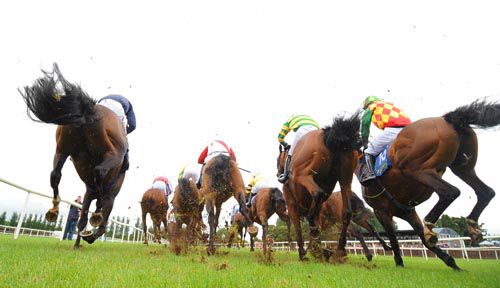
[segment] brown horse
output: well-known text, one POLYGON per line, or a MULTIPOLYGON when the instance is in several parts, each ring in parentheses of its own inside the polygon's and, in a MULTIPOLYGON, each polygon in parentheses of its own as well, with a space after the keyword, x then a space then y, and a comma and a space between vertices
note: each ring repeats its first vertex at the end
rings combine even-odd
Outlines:
MULTIPOLYGON (((263 237, 262 235, 264 253, 268 252, 267 246, 268 238, 267 240, 268 232, 268 219, 275 213, 287 224, 288 232, 288 242, 291 243, 290 230, 290 220, 288 216, 286 204, 282 192, 277 188, 261 188, 253 200, 249 212, 250 220, 261 225, 263 229, 263 237)), ((251 237, 251 246, 250 250, 254 251, 254 237, 251 237)))
MULTIPOLYGON (((360 145, 359 126, 360 126, 359 113, 349 117, 336 117, 331 126, 307 133, 298 142, 291 159, 290 170, 290 176, 283 186, 283 190, 288 210, 289 217, 294 225, 297 236, 299 259, 304 260, 306 253, 301 231, 300 217, 306 217, 309 223, 311 240, 315 242, 319 241, 319 231, 314 221, 319 213, 322 204, 332 192, 338 181, 340 185, 343 205, 343 220, 337 252, 339 256, 346 255, 345 249, 347 228, 350 222, 351 214, 351 201, 352 195, 351 186, 353 175, 357 161, 357 149, 360 145)), ((280 155, 278 159, 278 175, 283 172, 283 164, 288 152, 282 150, 280 145, 280 155)))
POLYGON ((470 124, 480 128, 492 127, 500 124, 500 104, 477 100, 469 105, 465 105, 440 117, 426 118, 415 122, 404 128, 390 146, 388 155, 393 165, 387 172, 363 189, 364 200, 374 209, 375 214, 387 232, 394 254, 395 261, 397 266, 404 266, 399 247, 392 224, 393 216, 406 220, 420 237, 424 245, 453 269, 460 270, 453 258, 436 246, 437 238, 432 228, 443 212, 460 194, 460 190, 441 178, 447 167, 474 190, 477 196, 477 203, 467 217, 469 225, 469 232, 473 242, 477 242, 481 235, 477 222, 480 215, 489 202, 494 196, 495 192, 478 178, 475 172, 478 148, 477 137, 470 124), (414 207, 427 200, 435 190, 440 199, 424 219, 424 225, 416 212, 414 207))
POLYGON ((177 233, 180 233, 182 224, 186 224, 187 228, 186 239, 186 243, 193 243, 196 238, 201 238, 201 233, 199 237, 195 237, 197 227, 201 227, 202 219, 202 213, 204 204, 194 181, 190 179, 180 178, 174 193, 173 204, 177 227, 176 228, 177 233))
POLYGON ((142 219, 144 238, 144 244, 148 244, 147 235, 146 215, 149 213, 153 223, 153 228, 156 242, 161 244, 161 222, 164 225, 165 233, 167 233, 167 223, 168 201, 163 191, 159 189, 155 189, 151 188, 146 191, 143 195, 141 202, 142 215, 142 219))
POLYGON ((208 213, 208 219, 210 232, 209 237, 209 243, 207 251, 209 255, 215 253, 214 238, 219 219, 222 204, 234 195, 240 206, 240 211, 245 217, 247 223, 249 222, 248 218, 248 214, 245 203, 245 186, 241 175, 237 165, 229 156, 223 155, 218 155, 209 160, 203 169, 203 175, 200 193, 205 201, 206 209, 208 213))
POLYGON ((113 207, 114 199, 118 194, 124 180, 126 164, 124 158, 128 146, 125 131, 120 121, 114 112, 103 106, 97 105, 95 100, 90 97, 77 85, 67 82, 61 74, 55 63, 53 73, 43 72, 44 76, 36 80, 32 87, 24 86, 24 91, 20 91, 27 105, 29 118, 37 121, 59 125, 56 131, 56 149, 50 181, 53 192, 53 206, 46 215, 48 222, 54 222, 57 218, 60 200, 58 186, 61 179, 61 171, 67 158, 71 157, 72 161, 79 176, 86 186, 81 215, 78 225, 78 236, 74 247, 79 248, 81 236, 87 243, 92 243, 105 232, 108 219, 113 207), (87 224, 90 202, 97 198, 96 211, 90 220, 91 224, 98 227, 97 232, 84 231, 87 224), (30 114, 30 110, 39 120, 34 119, 30 114))
POLYGON ((228 243, 227 247, 230 248, 232 247, 232 242, 233 240, 236 236, 236 234, 240 236, 240 242, 238 246, 238 248, 240 247, 244 247, 244 240, 246 233, 245 218, 240 212, 238 212, 231 216, 231 230, 229 236, 228 243))
MULTIPOLYGON (((340 191, 332 193, 330 196, 322 205, 319 216, 316 221, 317 224, 322 231, 342 221, 342 197, 340 191)), ((380 236, 371 224, 368 222, 373 216, 365 206, 362 200, 354 193, 351 200, 352 208, 352 214, 353 216, 351 221, 364 228, 374 237, 378 239, 385 251, 389 251, 391 249, 380 236)), ((365 242, 362 234, 358 231, 355 228, 352 223, 348 226, 348 230, 352 236, 358 239, 363 248, 364 253, 369 262, 372 260, 372 255, 365 242)))

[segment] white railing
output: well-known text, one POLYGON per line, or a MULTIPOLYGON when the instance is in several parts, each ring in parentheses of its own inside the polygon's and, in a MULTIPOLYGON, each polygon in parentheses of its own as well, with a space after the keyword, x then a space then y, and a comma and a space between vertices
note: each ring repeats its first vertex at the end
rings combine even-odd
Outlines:
MULTIPOLYGON (((500 246, 484 247, 468 247, 465 245, 465 241, 470 241, 470 237, 456 237, 454 238, 440 238, 437 245, 444 251, 449 254, 451 253, 453 257, 460 257, 464 259, 494 259, 499 260, 500 250, 500 246)), ((398 240, 400 247, 403 256, 410 257, 423 257, 428 260, 429 255, 434 255, 422 243, 420 239, 413 239, 411 240, 398 240)), ((377 255, 386 255, 386 252, 377 240, 367 240, 366 243, 368 248, 376 258, 377 255)), ((348 240, 346 246, 346 252, 353 254, 363 254, 363 249, 359 241, 348 240)), ((291 242, 291 248, 287 242, 273 242, 273 250, 286 251, 295 251, 297 247, 297 242, 291 242)), ((324 248, 337 246, 337 241, 321 241, 324 248)), ((483 236, 484 240, 500 239, 500 235, 494 236, 483 236)), ((304 241, 304 246, 308 246, 308 241, 304 241)), ((391 250, 388 255, 393 255, 391 250)))
MULTIPOLYGON (((54 237, 59 233, 61 234, 57 237, 62 240, 64 228, 66 225, 66 221, 67 217, 63 217, 62 227, 63 231, 51 231, 25 228, 22 227, 26 213, 27 205, 29 201, 31 194, 34 194, 46 198, 52 199, 54 196, 44 193, 35 191, 18 185, 0 177, 0 181, 6 184, 19 189, 27 193, 18 221, 17 227, 11 233, 7 233, 15 227, 0 225, 0 231, 4 234, 14 234, 14 239, 18 238, 20 234, 25 235, 32 236, 34 231, 39 231, 37 235, 34 236, 40 236, 43 231, 44 235, 48 235, 49 233, 54 237)), ((143 241, 143 233, 141 229, 129 224, 125 223, 109 218, 108 221, 114 223, 111 239, 108 239, 105 234, 99 238, 101 241, 122 242, 139 243, 143 241), (121 239, 115 237, 117 229, 122 231, 121 235, 121 239), (128 235, 125 235, 125 231, 127 227, 129 227, 129 231, 128 235), (133 233, 130 233, 130 229, 132 229, 133 233)), ((80 208, 82 208, 81 204, 71 201, 61 199, 61 202, 80 208)), ((152 240, 154 235, 148 231, 147 234, 148 240, 152 240)), ((50 236, 43 236, 46 237, 52 237, 50 236)))

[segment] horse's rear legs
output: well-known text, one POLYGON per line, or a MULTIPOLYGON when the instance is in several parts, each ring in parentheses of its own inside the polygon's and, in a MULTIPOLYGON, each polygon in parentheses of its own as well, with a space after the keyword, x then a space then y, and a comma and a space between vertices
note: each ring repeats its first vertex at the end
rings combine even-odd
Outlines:
POLYGON ((460 194, 460 190, 442 179, 435 170, 425 170, 407 174, 408 176, 427 186, 432 188, 439 195, 439 200, 424 219, 424 234, 426 240, 430 246, 435 246, 437 242, 437 235, 432 230, 434 225, 442 214, 448 207, 460 194))
POLYGON ((468 232, 471 238, 473 245, 478 245, 482 237, 482 233, 478 224, 478 219, 487 205, 495 195, 494 190, 481 181, 477 176, 474 170, 470 170, 460 169, 463 167, 451 167, 454 174, 455 174, 466 183, 473 189, 477 196, 477 202, 471 212, 467 217, 468 221, 468 232))
POLYGON ((77 238, 74 245, 74 249, 78 249, 80 246, 80 240, 82 236, 81 234, 83 234, 83 236, 89 235, 88 232, 90 231, 85 231, 85 229, 87 225, 88 219, 88 215, 90 204, 93 199, 90 195, 92 194, 90 193, 88 187, 87 190, 84 196, 81 213, 80 212, 80 217, 77 225, 78 229, 78 233, 77 238))

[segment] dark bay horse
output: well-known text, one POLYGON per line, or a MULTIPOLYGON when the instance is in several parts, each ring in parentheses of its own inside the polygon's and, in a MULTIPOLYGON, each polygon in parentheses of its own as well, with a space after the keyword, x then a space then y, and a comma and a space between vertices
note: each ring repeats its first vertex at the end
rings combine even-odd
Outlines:
POLYGON ((196 235, 196 229, 202 225, 202 213, 204 206, 203 200, 200 195, 197 187, 195 181, 190 179, 180 178, 178 184, 174 191, 173 204, 177 227, 176 228, 176 233, 180 233, 182 224, 186 224, 187 228, 186 239, 186 243, 193 243, 196 238, 201 239, 201 233, 198 238, 196 235))
POLYGON ((37 121, 59 125, 56 131, 56 149, 50 181, 53 192, 53 206, 46 215, 48 222, 54 222, 57 218, 60 200, 58 186, 61 179, 61 171, 67 158, 71 157, 72 161, 79 176, 86 186, 81 215, 78 225, 78 236, 74 247, 79 248, 81 236, 87 243, 92 243, 105 232, 108 219, 113 207, 114 199, 118 195, 125 176, 124 156, 128 147, 125 130, 116 114, 104 106, 97 105, 95 100, 90 97, 77 85, 70 83, 64 79, 55 63, 53 73, 43 72, 44 76, 36 80, 33 85, 24 87, 24 91, 19 90, 25 100, 30 118, 37 121), (98 227, 97 232, 84 231, 87 224, 90 202, 97 198, 96 211, 91 218, 91 224, 98 227), (34 119, 29 112, 33 113, 39 120, 34 119))
MULTIPOLYGON (((322 231, 342 221, 342 214, 343 210, 342 205, 342 197, 340 191, 332 193, 328 199, 322 204, 319 216, 316 221, 322 231)), ((362 200, 354 193, 351 200, 352 210, 352 218, 351 222, 355 223, 365 229, 374 237, 379 240, 384 250, 389 251, 391 249, 380 236, 374 228, 368 221, 374 217, 365 206, 362 200)), ((362 233, 356 230, 352 223, 348 226, 348 230, 352 236, 358 239, 363 248, 364 253, 369 262, 372 260, 372 255, 365 242, 362 233)))
POLYGON ((444 211, 460 194, 460 190, 441 178, 447 167, 457 176, 470 186, 477 195, 477 202, 471 212, 467 217, 470 235, 473 242, 479 241, 481 232, 477 224, 479 216, 496 193, 478 178, 474 169, 477 161, 478 145, 477 137, 471 125, 480 128, 492 127, 500 124, 500 104, 487 102, 483 100, 477 100, 473 103, 458 108, 441 117, 425 118, 411 124, 402 130, 390 146, 388 155, 393 165, 387 172, 363 189, 363 196, 365 200, 374 210, 375 214, 387 233, 394 253, 395 262, 397 266, 404 266, 394 228, 391 223, 394 216, 406 220, 420 237, 424 245, 454 270, 460 270, 453 258, 436 246, 437 238, 432 229, 434 225, 444 211), (427 215, 422 223, 414 208, 429 198, 435 190, 440 199, 427 215))
POLYGON ((210 231, 209 238, 209 243, 207 251, 209 255, 215 253, 214 238, 218 223, 222 204, 232 196, 234 196, 240 206, 240 211, 245 217, 247 223, 249 223, 248 216, 248 212, 245 203, 245 185, 237 165, 235 161, 231 160, 229 156, 223 155, 217 155, 208 161, 203 170, 203 175, 200 193, 204 200, 208 214, 209 227, 210 231))
MULTIPOLYGON (((284 193, 290 219, 294 225, 297 236, 299 258, 304 261, 306 253, 301 231, 300 217, 306 217, 309 223, 311 240, 319 241, 319 231, 315 221, 320 211, 321 205, 332 192, 336 184, 340 183, 343 207, 342 225, 337 253, 340 256, 346 255, 345 249, 347 228, 350 222, 352 212, 350 203, 352 196, 351 186, 353 175, 357 162, 357 150, 360 145, 359 126, 360 128, 359 112, 350 117, 336 117, 331 126, 310 132, 303 136, 297 144, 291 159, 290 170, 290 176, 283 186, 284 193)), ((280 155, 278 159, 278 174, 282 173, 284 160, 288 151, 283 151, 280 145, 280 155)))
MULTIPOLYGON (((290 220, 287 211, 287 209, 283 194, 278 188, 270 188, 263 188, 260 190, 252 201, 252 204, 249 210, 249 214, 250 220, 261 225, 263 229, 263 235, 262 237, 264 254, 268 253, 267 242, 268 244, 268 220, 275 212, 279 218, 287 224, 288 232, 288 241, 290 246, 291 241, 290 232, 290 220)), ((251 246, 250 250, 254 251, 254 237, 251 237, 251 246)))
POLYGON ((144 244, 148 244, 147 235, 146 215, 149 213, 153 223, 153 228, 156 242, 161 244, 161 223, 163 223, 166 235, 167 231, 167 214, 169 206, 168 201, 163 191, 159 189, 155 189, 151 188, 144 193, 141 201, 142 219, 144 238, 144 244))

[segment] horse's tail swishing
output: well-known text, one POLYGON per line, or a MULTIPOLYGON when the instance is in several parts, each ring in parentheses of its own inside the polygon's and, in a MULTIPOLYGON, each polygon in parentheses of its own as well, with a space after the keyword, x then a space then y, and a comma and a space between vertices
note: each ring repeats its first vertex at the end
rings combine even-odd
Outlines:
POLYGON ((496 102, 489 102, 483 99, 479 99, 470 104, 459 107, 453 111, 446 113, 443 117, 447 122, 451 124, 460 136, 460 147, 454 162, 450 165, 451 171, 473 188, 477 196, 477 202, 470 214, 467 217, 469 226, 468 231, 473 243, 478 244, 482 237, 482 233, 477 223, 479 217, 484 209, 495 195, 494 190, 481 181, 476 174, 474 168, 476 163, 478 146, 476 136, 471 127, 484 129, 500 125, 500 103, 496 102))
POLYGON ((459 107, 453 111, 447 113, 443 116, 446 121, 453 125, 453 126, 459 133, 464 130, 470 128, 470 124, 483 129, 500 125, 500 103, 492 102, 488 102, 485 100, 479 100, 479 99, 470 104, 459 107))
POLYGON ((61 125, 66 125, 70 124, 78 126, 95 122, 97 120, 95 111, 96 101, 89 96, 82 90, 80 86, 67 82, 61 74, 56 63, 54 63, 54 68, 52 73, 44 72, 44 76, 36 80, 31 87, 25 86, 23 91, 19 90, 26 103, 28 111, 28 115, 32 120, 61 125), (31 113, 35 115, 39 120, 32 117, 31 113))

